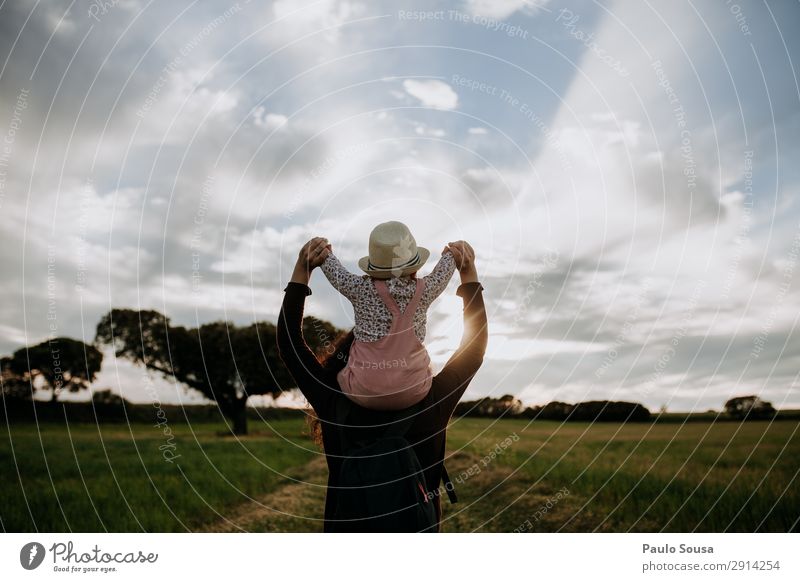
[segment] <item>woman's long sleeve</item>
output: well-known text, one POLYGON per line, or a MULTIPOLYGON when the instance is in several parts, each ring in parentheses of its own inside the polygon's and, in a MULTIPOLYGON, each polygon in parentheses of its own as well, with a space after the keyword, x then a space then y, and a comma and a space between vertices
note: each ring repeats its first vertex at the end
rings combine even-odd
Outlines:
POLYGON ((277 344, 279 356, 296 382, 297 386, 312 406, 316 408, 321 396, 329 392, 325 384, 326 375, 316 356, 306 343, 304 339, 302 327, 305 299, 311 292, 309 287, 301 283, 290 282, 285 289, 285 293, 277 324, 277 344))
POLYGON ((471 282, 460 285, 456 292, 458 296, 462 297, 464 304, 463 312, 464 326, 461 343, 454 357, 463 357, 471 362, 475 373, 482 363, 488 344, 488 322, 482 292, 484 288, 480 282, 471 282))
POLYGON ((306 345, 302 333, 302 322, 306 297, 311 294, 311 290, 308 286, 301 283, 289 282, 284 290, 285 294, 278 319, 277 332, 277 340, 278 348, 282 358, 285 352, 288 356, 293 350, 295 345, 306 345))
POLYGON ((438 396, 443 407, 443 412, 445 419, 449 417, 483 361, 488 342, 488 325, 486 312, 482 294, 483 286, 478 282, 471 282, 460 285, 456 292, 464 301, 463 317, 464 321, 464 329, 460 345, 437 376, 437 385, 441 386, 444 392, 438 396))

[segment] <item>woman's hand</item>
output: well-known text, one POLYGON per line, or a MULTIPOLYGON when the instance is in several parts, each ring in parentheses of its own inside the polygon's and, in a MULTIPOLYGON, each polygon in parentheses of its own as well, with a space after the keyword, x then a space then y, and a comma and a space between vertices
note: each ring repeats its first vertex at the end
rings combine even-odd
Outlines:
POLYGON ((472 247, 465 241, 448 242, 447 249, 453 253, 455 261, 456 267, 459 271, 461 278, 461 283, 474 282, 478 282, 478 277, 475 262, 475 253, 472 247))
POLYGON ((323 263, 331 253, 331 246, 327 239, 323 237, 315 237, 310 240, 301 248, 292 276, 291 281, 308 285, 312 271, 323 263))

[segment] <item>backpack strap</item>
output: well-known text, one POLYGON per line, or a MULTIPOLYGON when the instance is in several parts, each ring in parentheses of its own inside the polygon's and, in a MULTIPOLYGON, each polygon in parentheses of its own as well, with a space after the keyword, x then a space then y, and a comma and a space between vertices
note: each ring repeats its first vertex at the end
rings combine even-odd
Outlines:
POLYGON ((447 493, 450 503, 453 504, 457 503, 458 501, 454 486, 449 476, 443 461, 442 464, 442 471, 441 475, 443 484, 445 485, 445 489, 447 493))

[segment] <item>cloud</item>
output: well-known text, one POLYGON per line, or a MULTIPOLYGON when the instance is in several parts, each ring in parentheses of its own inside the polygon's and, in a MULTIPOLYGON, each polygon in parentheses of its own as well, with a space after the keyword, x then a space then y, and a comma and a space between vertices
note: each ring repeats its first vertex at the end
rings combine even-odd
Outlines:
POLYGON ((319 35, 329 46, 338 44, 342 36, 342 27, 347 21, 355 19, 362 15, 366 9, 362 3, 339 0, 276 0, 272 7, 275 18, 280 21, 280 26, 269 36, 276 37, 290 41, 304 35, 320 33, 319 35))
POLYGON ((255 110, 253 114, 254 123, 259 127, 271 131, 285 126, 288 121, 286 116, 274 113, 266 113, 266 109, 262 106, 258 106, 255 110))
POLYGON ((506 19, 516 12, 521 11, 526 14, 535 14, 546 6, 550 0, 466 0, 465 9, 471 14, 475 16, 498 19, 506 19))
POLYGON ((458 96, 451 86, 444 82, 436 80, 421 81, 410 79, 406 79, 403 83, 404 88, 408 94, 418 99, 424 106, 436 109, 447 110, 455 109, 458 105, 458 96))

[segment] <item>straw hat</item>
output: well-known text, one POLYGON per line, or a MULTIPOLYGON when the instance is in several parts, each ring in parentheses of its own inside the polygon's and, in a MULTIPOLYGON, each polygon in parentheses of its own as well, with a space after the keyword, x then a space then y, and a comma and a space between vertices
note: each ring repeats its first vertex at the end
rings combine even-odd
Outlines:
POLYGON ((396 221, 389 221, 378 225, 372 230, 369 240, 369 255, 360 259, 357 265, 370 276, 381 279, 385 279, 407 275, 415 272, 426 262, 430 254, 428 249, 417 245, 415 239, 406 225, 396 221))

